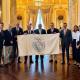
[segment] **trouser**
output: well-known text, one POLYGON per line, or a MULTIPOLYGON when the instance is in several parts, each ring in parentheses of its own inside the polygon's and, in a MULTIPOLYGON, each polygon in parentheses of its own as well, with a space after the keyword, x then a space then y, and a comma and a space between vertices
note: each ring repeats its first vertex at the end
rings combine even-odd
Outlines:
POLYGON ((76 50, 77 51, 76 46, 76 42, 75 38, 72 42, 72 50, 73 60, 76 61, 77 54, 76 50))
POLYGON ((0 47, 0 62, 1 64, 1 59, 2 55, 3 47, 0 47))
POLYGON ((18 62, 20 59, 20 57, 18 57, 18 51, 18 47, 17 43, 14 43, 13 46, 13 58, 15 59, 17 56, 18 58, 18 62))
MULTIPOLYGON (((25 56, 25 62, 27 62, 27 60, 28 56, 25 56)), ((28 57, 30 58, 30 63, 32 60, 32 56, 28 57)))
POLYGON ((12 54, 12 46, 10 45, 6 45, 4 46, 3 47, 4 59, 4 64, 8 64, 8 63, 12 62, 13 59, 12 54))
POLYGON ((66 51, 67 63, 69 63, 69 45, 64 45, 66 44, 62 45, 62 60, 64 63, 65 59, 64 61, 65 57, 65 51, 66 51))
POLYGON ((54 57, 54 61, 57 61, 57 54, 53 54, 55 55, 50 55, 50 59, 51 61, 54 57))
POLYGON ((80 63, 80 49, 77 49, 77 62, 80 63))
POLYGON ((17 44, 13 44, 13 58, 16 58, 18 55, 18 51, 17 44))
MULTIPOLYGON (((44 56, 42 55, 40 55, 41 61, 43 61, 44 56)), ((39 55, 36 55, 36 61, 38 61, 39 55)))

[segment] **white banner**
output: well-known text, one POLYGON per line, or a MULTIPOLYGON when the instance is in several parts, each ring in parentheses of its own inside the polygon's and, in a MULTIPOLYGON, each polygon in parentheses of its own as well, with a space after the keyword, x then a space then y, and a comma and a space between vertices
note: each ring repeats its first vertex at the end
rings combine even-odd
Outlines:
POLYGON ((39 55, 52 54, 59 54, 59 42, 60 38, 59 40, 59 34, 58 33, 56 34, 43 34, 45 35, 37 34, 39 35, 35 34, 23 35, 18 36, 18 44, 19 56, 33 55, 39 55))

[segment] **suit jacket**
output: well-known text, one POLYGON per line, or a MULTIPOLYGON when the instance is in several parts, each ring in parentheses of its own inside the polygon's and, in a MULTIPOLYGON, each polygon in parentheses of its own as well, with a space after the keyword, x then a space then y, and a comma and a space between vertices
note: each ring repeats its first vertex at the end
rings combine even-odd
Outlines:
POLYGON ((21 29, 20 26, 18 31, 17 32, 16 27, 15 27, 13 28, 12 29, 13 39, 13 43, 17 43, 17 37, 18 35, 22 35, 23 33, 22 27, 21 29))
POLYGON ((72 43, 72 35, 71 30, 67 29, 66 34, 65 36, 64 34, 64 30, 61 30, 60 32, 61 44, 67 46, 71 45, 69 44, 72 43))
MULTIPOLYGON (((35 35, 36 34, 40 34, 39 31, 39 29, 35 29, 37 30, 34 30, 35 35)), ((41 32, 41 34, 46 34, 46 30, 44 29, 42 29, 41 32)))
POLYGON ((5 42, 4 45, 7 46, 11 46, 13 43, 10 42, 12 41, 13 42, 13 37, 12 30, 8 31, 10 30, 5 30, 4 33, 5 42))
POLYGON ((31 29, 31 33, 28 33, 28 30, 27 30, 23 32, 25 33, 23 34, 27 33, 25 34, 33 34, 34 33, 31 29))
POLYGON ((59 30, 55 28, 54 29, 52 33, 51 29, 49 29, 47 30, 47 34, 52 34, 59 33, 59 30))
POLYGON ((3 47, 3 43, 5 39, 4 38, 4 33, 3 29, 0 33, 0 47, 3 47))

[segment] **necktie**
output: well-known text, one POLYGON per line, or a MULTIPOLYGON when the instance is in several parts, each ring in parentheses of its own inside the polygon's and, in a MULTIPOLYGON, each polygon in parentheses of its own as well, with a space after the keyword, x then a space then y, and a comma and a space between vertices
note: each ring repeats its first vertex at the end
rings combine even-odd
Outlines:
POLYGON ((17 28, 17 36, 19 32, 19 28, 17 28))
POLYGON ((51 28, 51 33, 53 33, 53 30, 51 28))
POLYGON ((10 29, 9 31, 11 36, 12 36, 12 33, 10 29))
POLYGON ((66 31, 68 30, 64 29, 64 35, 66 35, 66 31))
POLYGON ((41 34, 41 29, 39 29, 39 34, 41 34))

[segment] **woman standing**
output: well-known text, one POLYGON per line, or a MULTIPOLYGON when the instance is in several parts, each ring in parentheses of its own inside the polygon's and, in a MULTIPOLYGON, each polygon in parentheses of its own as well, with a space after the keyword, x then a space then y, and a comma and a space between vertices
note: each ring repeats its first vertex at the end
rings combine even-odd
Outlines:
POLYGON ((78 26, 76 25, 75 24, 74 29, 72 33, 72 52, 73 60, 73 64, 76 64, 77 60, 77 52, 76 49, 77 51, 76 47, 78 36, 79 31, 78 30, 78 26))
POLYGON ((77 47, 77 64, 79 67, 80 69, 80 25, 79 27, 78 38, 77 44, 76 49, 77 47))

